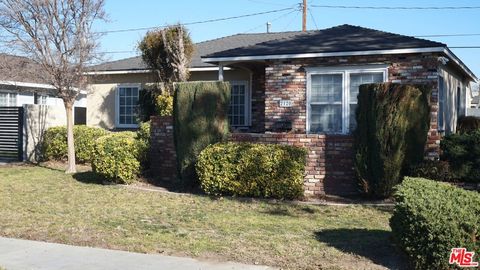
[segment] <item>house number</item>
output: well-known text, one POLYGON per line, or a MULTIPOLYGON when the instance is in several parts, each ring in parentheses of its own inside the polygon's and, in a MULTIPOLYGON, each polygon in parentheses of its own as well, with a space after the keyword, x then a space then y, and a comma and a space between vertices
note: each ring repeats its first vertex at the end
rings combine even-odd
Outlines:
POLYGON ((280 107, 292 107, 293 105, 293 101, 291 100, 280 100, 279 103, 280 107))

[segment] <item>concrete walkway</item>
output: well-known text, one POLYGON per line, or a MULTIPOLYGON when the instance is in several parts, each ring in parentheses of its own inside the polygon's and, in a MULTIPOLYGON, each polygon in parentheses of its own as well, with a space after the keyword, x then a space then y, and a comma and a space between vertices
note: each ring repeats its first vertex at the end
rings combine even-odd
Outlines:
POLYGON ((220 263, 216 262, 204 261, 188 258, 134 253, 128 252, 85 247, 79 247, 66 245, 16 239, 4 238, 0 238, 0 266, 8 270, 82 270, 115 270, 119 269, 126 270, 130 269, 149 270, 170 269, 174 270, 187 269, 207 269, 220 270, 227 269, 231 270, 236 269, 249 270, 274 269, 266 266, 253 266, 229 262, 220 263))

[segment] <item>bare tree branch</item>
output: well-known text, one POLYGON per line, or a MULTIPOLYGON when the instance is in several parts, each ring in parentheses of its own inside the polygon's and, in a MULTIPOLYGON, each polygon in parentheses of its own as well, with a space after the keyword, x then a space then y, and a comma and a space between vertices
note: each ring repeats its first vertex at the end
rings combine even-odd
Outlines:
POLYGON ((73 128, 72 113, 73 105, 80 90, 86 88, 87 80, 85 73, 96 58, 96 52, 99 36, 92 29, 94 21, 105 19, 104 0, 0 0, 0 35, 5 37, 0 42, 3 49, 7 48, 16 54, 26 57, 41 66, 45 82, 52 85, 55 89, 57 96, 63 100, 67 112, 68 148, 69 167, 66 171, 75 172, 75 161, 73 139, 73 128))

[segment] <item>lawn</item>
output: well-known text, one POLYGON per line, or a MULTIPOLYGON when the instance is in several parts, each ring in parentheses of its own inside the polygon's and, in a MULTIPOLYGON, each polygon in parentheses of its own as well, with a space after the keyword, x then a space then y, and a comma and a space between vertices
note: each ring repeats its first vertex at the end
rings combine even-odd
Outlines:
POLYGON ((235 200, 226 198, 217 199, 196 195, 185 195, 147 191, 112 185, 101 185, 88 181, 91 174, 87 173, 71 176, 58 170, 29 166, 0 166, 0 232, 1 236, 140 252, 193 257, 223 261, 228 260, 252 264, 261 264, 291 269, 369 269, 398 268, 403 260, 391 243, 388 221, 391 214, 388 209, 360 206, 316 206, 275 202, 235 200))

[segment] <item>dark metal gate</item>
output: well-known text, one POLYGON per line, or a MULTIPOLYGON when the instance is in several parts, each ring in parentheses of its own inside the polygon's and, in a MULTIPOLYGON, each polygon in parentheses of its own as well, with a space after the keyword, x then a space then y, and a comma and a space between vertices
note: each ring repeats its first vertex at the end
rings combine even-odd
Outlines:
POLYGON ((0 107, 0 161, 23 161, 23 107, 0 107))

